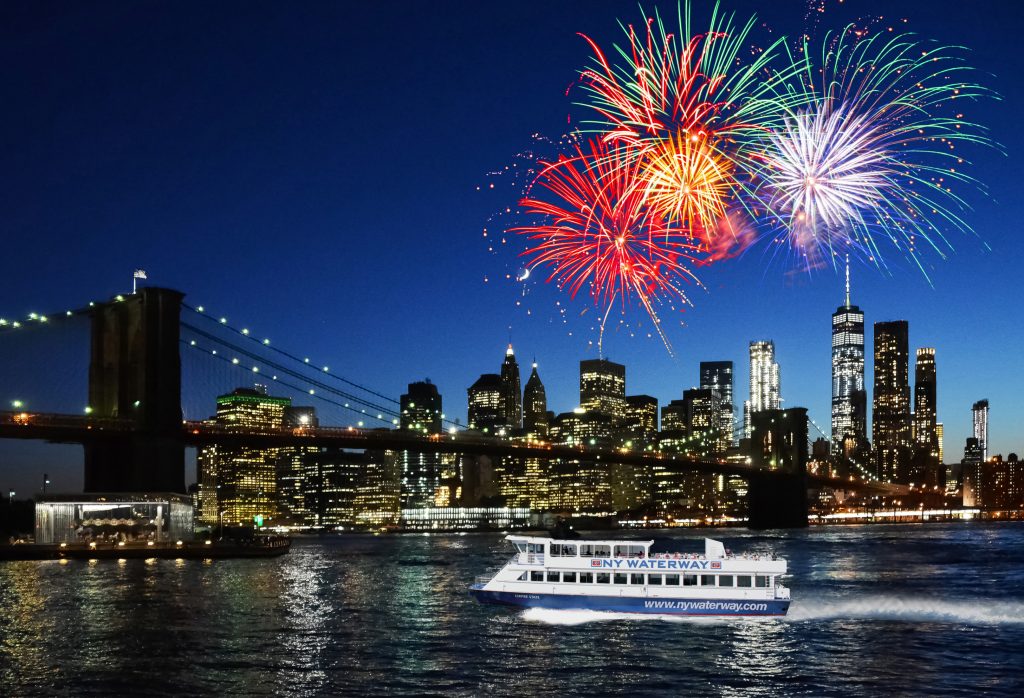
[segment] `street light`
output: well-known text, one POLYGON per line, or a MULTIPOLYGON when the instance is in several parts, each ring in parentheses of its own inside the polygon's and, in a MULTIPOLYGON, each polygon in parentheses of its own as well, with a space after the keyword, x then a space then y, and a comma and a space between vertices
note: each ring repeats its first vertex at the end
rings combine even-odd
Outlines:
POLYGON ((49 478, 47 473, 43 473, 43 494, 46 494, 47 490, 47 487, 50 483, 51 482, 49 478))
POLYGON ((13 499, 16 494, 16 492, 12 489, 13 490, 9 490, 9 504, 13 502, 13 499))
POLYGON ((223 514, 227 512, 227 510, 220 510, 218 513, 218 517, 219 529, 220 531, 218 540, 223 540, 223 514))

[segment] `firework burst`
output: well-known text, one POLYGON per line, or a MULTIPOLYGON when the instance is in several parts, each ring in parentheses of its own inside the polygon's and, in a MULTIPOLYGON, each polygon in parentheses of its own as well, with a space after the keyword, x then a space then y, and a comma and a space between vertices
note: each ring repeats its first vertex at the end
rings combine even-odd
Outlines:
POLYGON ((528 268, 546 267, 549 279, 574 297, 583 289, 604 312, 601 329, 615 304, 625 307, 634 298, 647 311, 664 343, 671 351, 671 345, 661 329, 655 306, 666 303, 688 303, 683 285, 699 282, 687 265, 698 261, 701 249, 690 236, 650 212, 642 175, 643 161, 627 149, 610 147, 594 139, 586 152, 578 146, 574 155, 545 164, 528 195, 519 203, 525 214, 538 219, 536 224, 512 229, 528 238, 529 248, 521 254, 529 258, 528 268))
POLYGON ((951 49, 923 45, 910 35, 863 37, 852 25, 836 36, 826 38, 820 62, 814 63, 805 44, 799 78, 790 89, 805 106, 786 110, 782 127, 762 135, 763 153, 753 161, 758 183, 755 193, 794 248, 815 262, 852 249, 881 265, 884 246, 894 246, 920 266, 919 247, 926 246, 942 255, 949 246, 943 229, 970 230, 960 214, 968 207, 953 186, 975 181, 963 172, 964 159, 956 147, 963 143, 990 143, 979 126, 965 120, 962 109, 968 101, 991 95, 987 90, 968 80, 969 69, 951 49))

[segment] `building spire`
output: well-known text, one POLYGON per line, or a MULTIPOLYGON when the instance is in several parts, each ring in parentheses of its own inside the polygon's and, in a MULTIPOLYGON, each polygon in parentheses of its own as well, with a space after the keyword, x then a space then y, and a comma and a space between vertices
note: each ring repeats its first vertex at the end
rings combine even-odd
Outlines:
POLYGON ((850 307, 850 275, 849 260, 849 256, 847 253, 845 260, 845 275, 846 279, 845 284, 845 303, 846 307, 850 307))

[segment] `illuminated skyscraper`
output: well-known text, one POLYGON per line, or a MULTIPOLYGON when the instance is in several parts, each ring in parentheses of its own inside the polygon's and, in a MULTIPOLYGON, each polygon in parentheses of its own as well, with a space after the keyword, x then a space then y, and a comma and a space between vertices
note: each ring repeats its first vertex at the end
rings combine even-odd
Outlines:
MULTIPOLYGON (((313 523, 308 506, 309 485, 308 478, 317 476, 316 470, 310 468, 311 462, 310 457, 319 451, 319 447, 301 446, 281 448, 277 469, 277 495, 280 523, 298 525, 313 523)), ((284 413, 285 426, 293 430, 299 430, 318 427, 318 423, 314 406, 287 406, 284 413)), ((316 484, 311 483, 315 491, 316 484)))
POLYGON ((626 401, 625 394, 625 366, 605 359, 580 360, 580 406, 588 411, 598 412, 609 416, 616 425, 625 418, 626 401))
POLYGON ((522 397, 519 368, 514 353, 513 346, 509 344, 506 351, 506 355, 501 368, 501 376, 503 411, 506 425, 513 430, 521 428, 523 423, 522 404, 522 397))
POLYGON ((944 428, 943 423, 936 423, 936 435, 938 447, 938 460, 940 464, 945 463, 944 456, 944 428))
POLYGON ((651 396, 645 395, 635 395, 626 397, 626 419, 623 425, 627 440, 632 441, 632 447, 639 450, 655 443, 657 438, 658 424, 658 399, 651 396))
POLYGON ((720 435, 721 446, 720 450, 725 451, 733 442, 734 429, 733 374, 733 362, 729 361, 700 362, 700 388, 713 391, 718 394, 720 402, 720 411, 717 428, 720 435))
POLYGON ((864 385, 865 356, 864 337, 864 314, 858 307, 851 304, 850 291, 849 262, 847 258, 845 303, 836 310, 832 317, 832 393, 831 424, 832 428, 831 449, 832 454, 856 459, 856 452, 865 446, 867 418, 866 405, 866 393, 864 385), (851 445, 853 449, 846 449, 843 445, 851 445))
POLYGON ((874 381, 872 439, 875 457, 875 475, 885 482, 907 482, 912 451, 909 373, 908 325, 907 321, 875 322, 874 329, 874 381))
POLYGON ((988 441, 988 429, 989 401, 985 399, 977 402, 972 406, 973 424, 973 437, 977 440, 981 455, 982 462, 989 460, 987 447, 988 441))
POLYGON ((913 422, 914 441, 916 446, 928 449, 930 456, 935 463, 939 463, 939 442, 936 417, 937 409, 937 392, 935 354, 935 348, 919 348, 916 353, 913 422))
POLYGON ((503 395, 504 388, 500 376, 496 374, 483 374, 478 379, 467 391, 468 395, 468 420, 470 428, 489 434, 494 435, 506 429, 503 395))
MULTIPOLYGON (((406 509, 432 507, 440 485, 440 473, 441 467, 439 454, 404 451, 400 453, 401 475, 401 508, 406 509)), ((442 399, 435 385, 427 381, 408 384, 408 393, 401 395, 400 429, 421 434, 440 434, 442 427, 442 399)))
POLYGON ((758 412, 771 409, 779 409, 781 401, 780 392, 780 377, 779 366, 775 359, 775 349, 773 341, 752 341, 749 346, 750 358, 750 379, 749 383, 750 397, 744 406, 744 435, 749 438, 751 434, 751 415, 758 412))
POLYGON ((702 456, 711 454, 724 452, 723 443, 719 435, 721 424, 721 400, 718 392, 710 389, 689 389, 684 391, 683 396, 686 424, 686 429, 690 439, 690 445, 688 451, 702 456))
POLYGON ((531 373, 524 389, 523 398, 523 425, 527 434, 545 437, 548 431, 548 419, 546 395, 545 389, 538 375, 537 364, 533 363, 531 373))
MULTIPOLYGON (((216 487, 218 512, 222 512, 223 524, 251 524, 255 516, 262 516, 267 524, 278 516, 277 487, 277 468, 282 449, 241 446, 218 446, 212 449, 204 449, 204 460, 212 458, 214 465, 210 470, 216 473, 215 479, 201 478, 204 487, 216 487)), ((285 427, 285 410, 291 406, 291 398, 269 396, 261 385, 257 389, 241 388, 217 398, 216 423, 228 431, 244 431, 248 433, 276 433, 285 427)))

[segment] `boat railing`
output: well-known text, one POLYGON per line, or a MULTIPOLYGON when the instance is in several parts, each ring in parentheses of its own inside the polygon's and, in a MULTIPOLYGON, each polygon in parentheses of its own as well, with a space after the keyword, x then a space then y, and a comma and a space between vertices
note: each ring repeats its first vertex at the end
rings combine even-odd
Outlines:
POLYGON ((490 576, 486 575, 477 575, 475 578, 475 582, 477 583, 486 585, 488 583, 493 579, 493 575, 490 576))
POLYGON ((513 556, 513 560, 519 564, 539 565, 543 565, 545 560, 545 555, 542 553, 518 553, 513 556))

